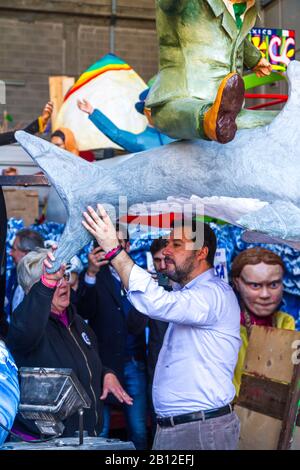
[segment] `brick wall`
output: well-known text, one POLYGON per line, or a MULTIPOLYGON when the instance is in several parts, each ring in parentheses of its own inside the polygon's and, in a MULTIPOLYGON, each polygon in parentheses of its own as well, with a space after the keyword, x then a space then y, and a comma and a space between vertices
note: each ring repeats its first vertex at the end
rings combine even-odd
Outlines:
POLYGON ((84 71, 91 64, 96 61, 96 59, 106 54, 109 50, 109 31, 108 27, 100 26, 80 25, 78 29, 78 43, 81 45, 78 49, 78 70, 84 71))
POLYGON ((20 86, 11 86, 9 84, 6 88, 7 96, 7 111, 14 116, 15 123, 22 121, 26 122, 36 116, 43 104, 48 98, 48 74, 61 74, 63 62, 63 29, 61 24, 41 22, 36 22, 33 24, 11 19, 6 19, 0 18, 0 78, 20 82, 20 86))
MULTIPOLYGON (((35 118, 48 98, 48 75, 69 75, 77 77, 90 65, 109 51, 110 43, 111 0, 50 0, 46 2, 42 0, 0 0, 0 80, 8 80, 6 106, 0 105, 0 114, 6 108, 14 118, 14 124, 24 124, 35 118)), ((115 27, 115 53, 129 63, 146 81, 157 72, 158 54, 155 27, 155 0, 118 0, 115 27)))
POLYGON ((157 53, 158 49, 156 31, 138 29, 122 28, 116 28, 116 48, 115 53, 129 63, 143 78, 148 80, 150 78, 157 72, 158 64, 158 55, 157 53))

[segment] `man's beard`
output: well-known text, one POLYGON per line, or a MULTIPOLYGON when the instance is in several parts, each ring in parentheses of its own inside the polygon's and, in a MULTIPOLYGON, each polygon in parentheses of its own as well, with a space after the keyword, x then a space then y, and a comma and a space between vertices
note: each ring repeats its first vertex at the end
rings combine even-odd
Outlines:
POLYGON ((167 257, 166 256, 166 260, 170 259, 172 262, 174 266, 174 270, 170 273, 168 269, 167 275, 171 280, 181 285, 185 285, 187 282, 189 278, 190 273, 193 271, 194 267, 194 253, 192 253, 189 258, 186 259, 184 263, 180 266, 177 266, 175 262, 169 258, 167 257))

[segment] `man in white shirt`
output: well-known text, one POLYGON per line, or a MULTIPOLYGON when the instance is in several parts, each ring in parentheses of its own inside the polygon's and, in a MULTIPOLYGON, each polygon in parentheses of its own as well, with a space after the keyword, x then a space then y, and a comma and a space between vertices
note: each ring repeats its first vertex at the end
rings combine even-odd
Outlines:
POLYGON ((106 252, 106 256, 119 274, 126 289, 129 300, 138 310, 152 318, 170 322, 158 360, 155 372, 153 387, 153 398, 158 424, 153 448, 157 450, 177 450, 236 449, 239 433, 239 421, 230 404, 235 395, 232 379, 240 345, 240 312, 237 300, 230 286, 214 275, 213 263, 216 247, 215 235, 208 225, 192 221, 185 223, 183 232, 182 225, 174 227, 164 252, 168 276, 180 285, 179 291, 167 292, 154 281, 149 273, 135 265, 119 244, 113 224, 102 206, 98 205, 98 214, 89 206, 84 215, 83 225, 97 240, 106 252))

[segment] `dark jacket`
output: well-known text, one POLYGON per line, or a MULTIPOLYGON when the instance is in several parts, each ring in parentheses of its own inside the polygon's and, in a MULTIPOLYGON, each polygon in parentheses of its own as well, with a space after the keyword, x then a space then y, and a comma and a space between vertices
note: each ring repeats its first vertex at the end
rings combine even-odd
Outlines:
POLYGON ((147 362, 148 379, 150 384, 153 384, 153 381, 155 369, 158 358, 163 342, 166 331, 170 323, 164 322, 159 320, 149 319, 149 332, 148 355, 148 364, 147 362))
MULTIPOLYGON (((92 404, 90 409, 85 409, 84 416, 84 429, 88 431, 89 436, 96 435, 100 432, 102 425, 102 404, 101 399, 103 376, 109 370, 103 367, 97 349, 97 341, 95 335, 85 322, 76 312, 74 307, 70 306, 67 311, 70 323, 67 329, 57 317, 50 314, 51 305, 54 289, 50 289, 39 282, 32 287, 29 293, 13 313, 8 333, 7 344, 11 351, 18 367, 72 368, 91 400, 92 404)), ((68 437, 73 436, 78 427, 78 415, 76 413, 64 422, 65 428, 63 436, 68 437)), ((14 426, 21 431, 37 432, 35 426, 30 422, 18 417, 14 426)))
POLYGON ((158 320, 152 319, 145 315, 137 311, 132 310, 129 314, 127 322, 129 332, 134 331, 137 333, 147 326, 148 326, 149 330, 148 348, 147 365, 148 384, 152 387, 156 364, 158 359, 159 353, 161 349, 166 331, 168 327, 169 323, 158 320))
MULTIPOLYGON (((120 381, 123 382, 123 378, 124 366, 126 358, 126 339, 128 334, 127 319, 122 307, 122 300, 121 295, 116 288, 114 280, 108 266, 101 268, 96 277, 96 284, 93 286, 89 285, 84 282, 84 273, 81 274, 78 301, 78 305, 80 313, 84 318, 89 320, 89 324, 97 336, 99 351, 100 356, 107 367, 109 367, 115 371, 120 381)), ((135 360, 146 360, 146 354, 145 333, 143 328, 138 335, 139 355, 135 360)), ((136 311, 133 306, 131 310, 136 311)))
MULTIPOLYGON (((8 145, 16 142, 16 140, 14 136, 15 132, 15 130, 13 131, 6 132, 4 133, 0 133, 0 146, 4 145, 8 145)), ((36 119, 26 127, 23 130, 31 134, 35 134, 41 131, 39 124, 39 120, 37 119, 36 119)))

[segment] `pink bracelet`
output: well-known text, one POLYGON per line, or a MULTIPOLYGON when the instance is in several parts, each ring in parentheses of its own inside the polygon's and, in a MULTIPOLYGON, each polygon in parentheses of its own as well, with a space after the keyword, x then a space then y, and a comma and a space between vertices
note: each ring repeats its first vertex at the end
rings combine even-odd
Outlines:
POLYGON ((109 261, 111 260, 120 253, 123 249, 124 248, 120 245, 117 246, 117 247, 113 249, 106 253, 104 259, 109 261))
POLYGON ((44 273, 41 277, 41 281, 46 287, 50 288, 54 288, 56 287, 58 283, 57 281, 51 282, 45 278, 44 273))

